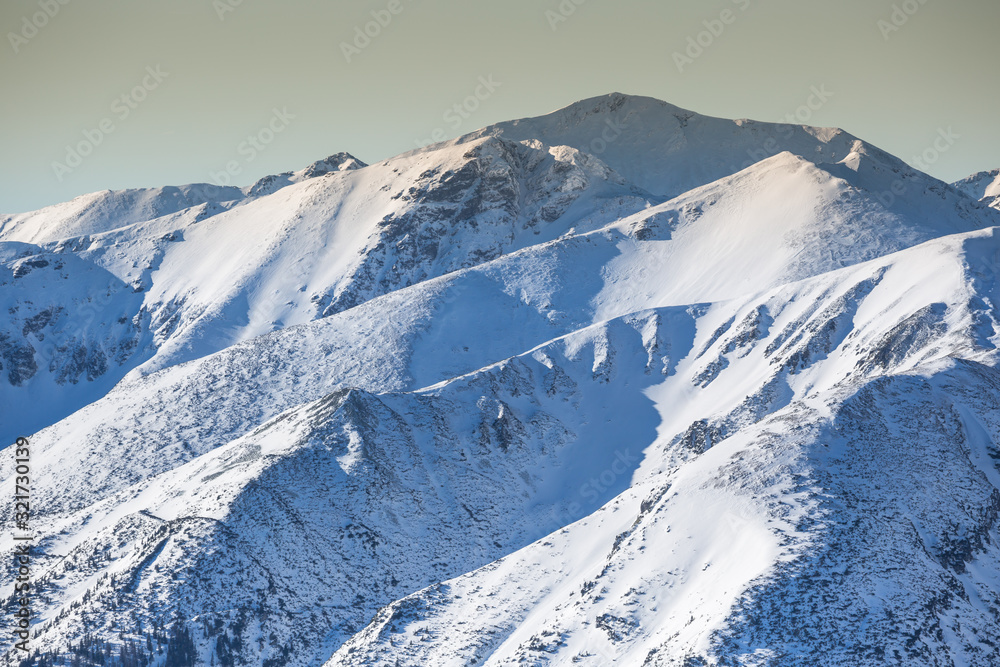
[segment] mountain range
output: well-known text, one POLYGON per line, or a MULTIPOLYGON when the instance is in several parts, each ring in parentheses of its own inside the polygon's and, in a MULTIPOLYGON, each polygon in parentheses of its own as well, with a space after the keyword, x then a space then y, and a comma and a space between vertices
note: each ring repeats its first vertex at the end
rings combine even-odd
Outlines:
MULTIPOLYGON (((33 613, 31 645, 40 658, 110 665, 422 666, 595 665, 758 667, 1000 664, 1000 171, 984 172, 948 185, 844 130, 706 117, 651 98, 614 94, 580 102, 546 116, 502 123, 369 165, 345 152, 243 188, 200 185, 96 193, 33 212, 0 218, 0 437, 28 437, 32 450, 33 613)), ((14 569, 2 575, 5 616, 18 609, 14 569)), ((3 488, 15 487, 15 457, 0 461, 3 488)), ((8 633, 3 665, 25 658, 8 633)), ((12 501, 0 509, 6 525, 14 525, 12 501)))

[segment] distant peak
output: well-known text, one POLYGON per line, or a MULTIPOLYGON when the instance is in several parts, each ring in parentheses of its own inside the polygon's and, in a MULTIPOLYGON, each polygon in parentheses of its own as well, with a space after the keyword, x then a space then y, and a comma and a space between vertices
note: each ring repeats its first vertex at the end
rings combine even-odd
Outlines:
POLYGON ((244 194, 249 197, 258 197, 272 194, 290 185, 319 177, 329 173, 345 172, 361 169, 368 165, 346 152, 340 152, 321 160, 316 161, 300 171, 265 176, 244 190, 244 194))
POLYGON ((594 115, 602 115, 613 114, 623 111, 627 112, 654 110, 672 112, 690 117, 696 114, 653 97, 624 94, 617 91, 609 94, 585 99, 556 110, 552 115, 562 115, 581 119, 594 115))
POLYGON ((313 178, 331 172, 356 170, 369 166, 346 152, 340 152, 323 159, 315 162, 311 164, 303 170, 302 175, 305 178, 313 178))
POLYGON ((1000 197, 1000 168, 987 171, 981 171, 954 183, 953 185, 960 190, 970 196, 976 199, 989 199, 1000 197))

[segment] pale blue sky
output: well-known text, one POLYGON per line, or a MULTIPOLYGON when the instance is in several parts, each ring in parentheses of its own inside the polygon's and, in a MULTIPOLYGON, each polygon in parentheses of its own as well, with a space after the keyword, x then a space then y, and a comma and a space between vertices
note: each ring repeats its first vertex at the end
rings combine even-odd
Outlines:
POLYGON ((1000 134, 997 129, 1000 4, 992 0, 822 0, 614 0, 376 0, 372 1, 270 0, 5 0, 0 7, 0 66, 2 130, 0 137, 0 212, 21 212, 97 190, 206 181, 233 160, 241 167, 235 183, 246 184, 265 174, 296 169, 329 154, 345 150, 370 163, 413 148, 438 130, 451 137, 497 121, 545 113, 580 99, 616 91, 653 96, 711 116, 782 120, 808 102, 813 86, 833 94, 806 118, 809 124, 840 126, 912 162, 946 129, 959 137, 927 170, 946 181, 1000 165, 1000 134), (491 77, 499 86, 470 113, 447 112, 491 77), (376 11, 386 24, 359 52, 343 50, 376 11), (67 145, 98 143, 75 167, 54 169, 55 161, 68 166, 67 145), (281 129, 261 151, 242 143, 271 124, 281 129), (689 48, 689 38, 704 45, 689 62, 677 58, 689 48), (275 122, 275 109, 288 115, 275 122))

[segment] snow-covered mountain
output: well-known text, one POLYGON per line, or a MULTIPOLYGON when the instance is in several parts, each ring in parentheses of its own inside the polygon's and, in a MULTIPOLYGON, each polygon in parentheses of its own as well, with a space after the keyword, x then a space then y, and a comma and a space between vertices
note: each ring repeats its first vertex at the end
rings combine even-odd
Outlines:
POLYGON ((955 183, 956 187, 975 199, 983 201, 996 208, 1000 208, 1000 168, 990 171, 979 172, 955 183))
MULTIPOLYGON (((614 94, 537 118, 505 123, 368 166, 345 153, 243 189, 202 186, 114 194, 9 218, 0 229, 0 301, 9 315, 0 330, 2 435, 32 434, 32 527, 36 532, 33 646, 51 655, 152 655, 152 664, 341 665, 992 665, 1000 663, 1000 443, 998 345, 1000 341, 1000 213, 986 205, 972 181, 950 186, 839 130, 712 119, 653 100, 614 94)), ((13 488, 14 462, 0 461, 0 476, 13 488)), ((6 610, 17 605, 8 573, 6 610)), ((8 640, 6 664, 22 658, 8 640)))
POLYGON ((730 175, 763 159, 788 151, 812 162, 838 162, 852 151, 857 138, 839 129, 722 119, 699 115, 655 99, 613 94, 608 96, 580 102, 546 116, 497 124, 452 141, 461 145, 481 136, 497 136, 513 141, 539 141, 550 146, 567 145, 597 156, 633 183, 654 193, 672 197, 730 175))
POLYGON ((0 236, 3 240, 37 244, 109 231, 201 205, 209 204, 217 206, 242 199, 245 194, 238 188, 200 184, 188 186, 112 191, 108 190, 78 197, 68 202, 47 207, 38 211, 0 217, 0 236))

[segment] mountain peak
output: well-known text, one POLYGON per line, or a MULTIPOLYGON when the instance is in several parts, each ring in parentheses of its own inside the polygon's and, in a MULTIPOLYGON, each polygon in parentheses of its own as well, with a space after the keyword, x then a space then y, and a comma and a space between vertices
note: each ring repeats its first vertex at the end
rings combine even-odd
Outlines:
POLYGON ((301 172, 304 178, 313 178, 330 172, 354 170, 364 168, 367 164, 359 160, 349 153, 345 152, 339 152, 326 158, 312 163, 301 172))
POLYGON ((995 169, 991 170, 978 172, 952 184, 958 189, 976 199, 981 200, 985 199, 989 201, 1000 199, 1000 169, 995 169))
POLYGON ((352 171, 366 167, 367 164, 359 160, 349 153, 345 152, 340 152, 312 163, 302 170, 264 176, 252 185, 243 190, 247 197, 258 197, 268 195, 290 185, 322 176, 329 173, 352 171))
POLYGON ((837 163, 850 154, 856 138, 842 130, 719 118, 698 114, 655 98, 612 93, 580 101, 546 115, 499 123, 458 138, 450 143, 465 143, 488 135, 499 136, 512 141, 539 141, 550 146, 567 145, 597 157, 632 183, 653 194, 669 198, 733 174, 755 163, 787 150, 816 163, 837 163))
POLYGON ((613 114, 622 111, 628 112, 656 110, 690 116, 698 114, 653 97, 613 92, 609 94, 584 99, 552 112, 552 115, 560 114, 570 117, 585 117, 591 115, 613 114))

